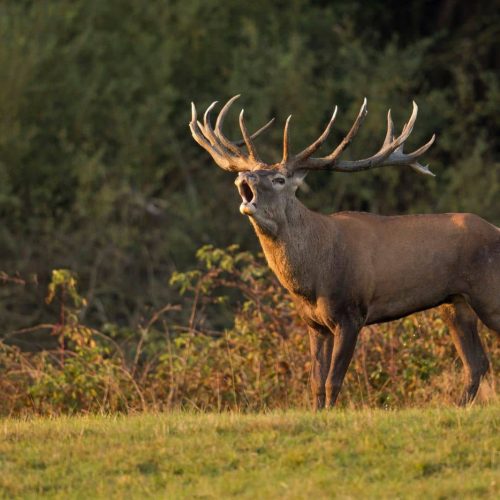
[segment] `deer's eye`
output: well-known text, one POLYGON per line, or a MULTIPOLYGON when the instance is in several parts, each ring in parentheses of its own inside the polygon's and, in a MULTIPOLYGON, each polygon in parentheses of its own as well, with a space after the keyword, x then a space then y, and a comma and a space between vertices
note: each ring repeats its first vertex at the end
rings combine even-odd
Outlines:
POLYGON ((277 178, 273 178, 272 181, 273 184, 279 184, 283 185, 285 183, 285 179, 281 177, 275 177, 277 178))

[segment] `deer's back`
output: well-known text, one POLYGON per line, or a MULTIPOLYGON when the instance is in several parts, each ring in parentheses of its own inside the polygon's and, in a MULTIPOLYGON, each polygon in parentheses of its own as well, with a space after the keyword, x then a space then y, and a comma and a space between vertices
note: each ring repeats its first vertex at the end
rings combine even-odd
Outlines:
POLYGON ((359 300, 366 305, 369 323, 398 317, 443 303, 448 297, 458 294, 467 294, 494 264, 500 269, 500 230, 474 214, 454 214, 386 216, 352 212, 333 214, 332 220, 340 233, 343 243, 340 248, 346 249, 346 266, 349 271, 346 281, 352 289, 361 291, 359 300))

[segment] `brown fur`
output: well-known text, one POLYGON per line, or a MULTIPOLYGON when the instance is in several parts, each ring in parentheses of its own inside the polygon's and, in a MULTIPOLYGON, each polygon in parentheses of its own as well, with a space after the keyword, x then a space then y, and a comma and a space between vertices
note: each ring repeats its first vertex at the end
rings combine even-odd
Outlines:
POLYGON ((278 193, 272 185, 272 175, 253 172, 240 174, 236 184, 247 182, 255 195, 256 212, 250 217, 270 266, 284 287, 289 290, 309 330, 312 360, 312 386, 316 408, 334 405, 352 356, 359 331, 363 326, 400 318, 412 313, 445 304, 443 311, 454 341, 465 368, 467 385, 461 400, 462 404, 473 401, 481 379, 489 367, 476 328, 477 315, 490 328, 500 333, 500 230, 477 216, 470 214, 417 215, 384 217, 365 213, 347 212, 327 216, 308 210, 295 196, 291 178, 278 193))

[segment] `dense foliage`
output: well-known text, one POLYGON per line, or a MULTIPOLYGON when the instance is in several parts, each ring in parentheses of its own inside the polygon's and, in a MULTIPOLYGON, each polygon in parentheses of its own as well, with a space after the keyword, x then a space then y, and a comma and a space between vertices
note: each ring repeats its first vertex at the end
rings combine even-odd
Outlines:
MULTIPOLYGON (((384 112, 390 106, 399 127, 410 112, 412 98, 419 102, 420 112, 411 145, 420 144, 435 131, 439 140, 426 157, 437 174, 436 180, 422 177, 410 170, 388 169, 354 175, 318 174, 309 176, 310 191, 302 195, 308 206, 324 211, 359 209, 383 213, 423 212, 461 210, 474 212, 500 223, 497 144, 499 95, 497 74, 498 53, 493 49, 500 30, 494 1, 472 3, 454 0, 395 2, 315 1, 311 0, 235 2, 224 0, 126 2, 121 0, 49 0, 42 2, 6 0, 0 3, 0 271, 37 276, 42 286, 0 288, 0 313, 4 332, 45 321, 50 312, 40 306, 52 269, 65 268, 78 272, 88 303, 82 315, 96 328, 108 323, 135 330, 146 310, 177 300, 175 291, 166 285, 170 273, 190 267, 196 248, 207 243, 225 245, 236 242, 252 251, 258 247, 248 224, 240 218, 231 175, 220 171, 191 139, 187 126, 191 99, 201 105, 239 93, 253 128, 275 115, 278 124, 258 145, 268 159, 278 155, 283 118, 293 111, 292 147, 302 147, 318 134, 335 102, 340 106, 338 125, 328 145, 332 146, 351 124, 364 95, 368 97, 370 114, 351 151, 355 157, 375 151, 384 134, 384 112)), ((235 113, 226 123, 236 137, 235 113)), ((27 337, 29 345, 39 338, 27 337)))

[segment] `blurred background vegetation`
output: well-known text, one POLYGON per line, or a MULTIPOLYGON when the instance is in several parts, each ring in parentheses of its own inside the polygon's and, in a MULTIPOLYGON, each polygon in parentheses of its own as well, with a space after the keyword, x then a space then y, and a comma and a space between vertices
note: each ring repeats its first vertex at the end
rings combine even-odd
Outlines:
MULTIPOLYGON (((259 248, 250 226, 238 212, 239 199, 231 174, 221 171, 193 141, 187 127, 192 99, 201 109, 215 99, 222 101, 239 92, 252 129, 276 115, 277 123, 259 142, 259 150, 268 160, 279 156, 283 119, 293 112, 292 145, 298 150, 318 135, 336 103, 341 111, 327 148, 337 143, 350 126, 365 95, 369 102, 369 116, 346 158, 372 154, 384 139, 386 110, 391 107, 397 127, 408 118, 413 98, 421 109, 409 146, 420 145, 436 131, 437 142, 424 159, 438 177, 421 177, 412 170, 392 168, 352 175, 320 173, 307 177, 311 190, 299 195, 309 207, 324 212, 349 209, 370 211, 384 214, 447 211, 471 211, 500 224, 498 138, 500 22, 495 1, 425 0, 367 2, 348 0, 323 1, 305 0, 235 2, 227 0, 173 0, 141 2, 118 0, 3 0, 0 4, 0 270, 5 273, 0 291, 1 335, 29 350, 43 344, 44 337, 36 333, 10 336, 10 332, 48 321, 58 309, 43 301, 53 268, 76 271, 85 303, 78 311, 79 320, 93 328, 113 330, 118 338, 139 335, 141 322, 166 304, 180 302, 178 289, 167 284, 172 273, 194 267, 196 249, 208 242, 220 247, 235 243, 255 253, 259 248), (13 282, 7 275, 27 280, 23 287, 13 282)), ((231 324, 228 312, 206 311, 206 323, 219 330, 231 324)), ((230 135, 238 137, 235 111, 225 123, 230 135)))

